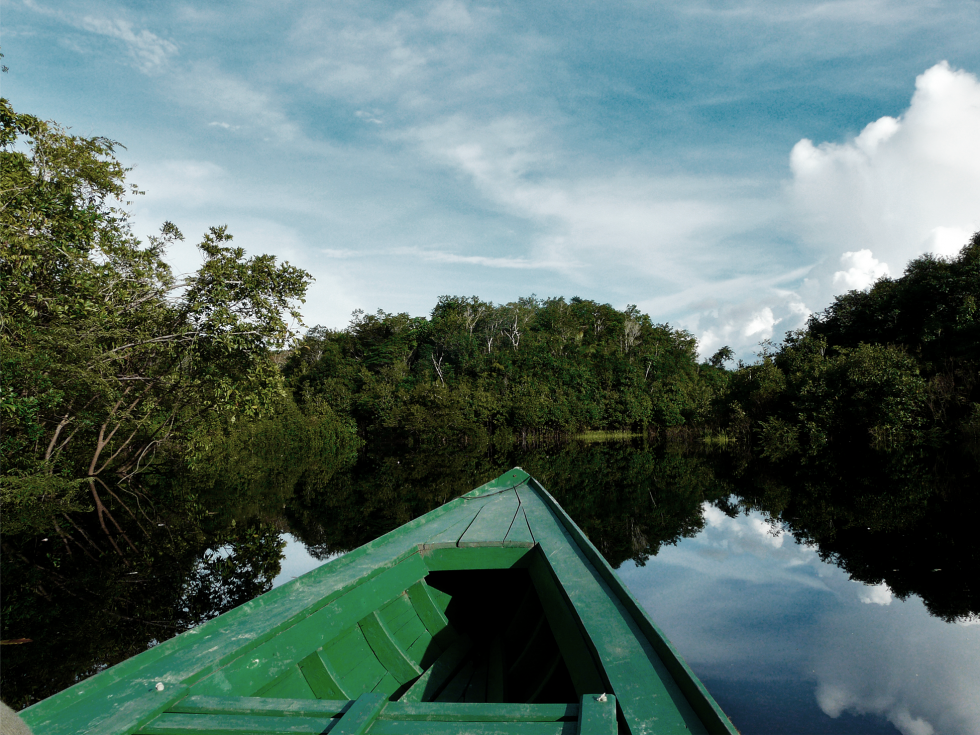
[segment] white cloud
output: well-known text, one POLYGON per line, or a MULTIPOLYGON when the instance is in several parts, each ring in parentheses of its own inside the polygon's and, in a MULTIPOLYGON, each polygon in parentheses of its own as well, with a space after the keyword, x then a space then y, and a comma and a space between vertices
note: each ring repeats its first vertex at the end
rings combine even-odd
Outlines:
POLYGON ((279 98, 267 90, 268 85, 247 81, 236 74, 226 72, 210 62, 196 62, 172 82, 175 95, 182 104, 198 109, 213 120, 218 114, 225 120, 209 124, 228 129, 245 129, 272 136, 271 140, 294 142, 302 137, 299 126, 288 117, 279 98))
POLYGON ((845 712, 883 715, 904 735, 929 735, 936 733, 980 734, 980 700, 977 696, 977 683, 980 679, 980 639, 975 628, 950 625, 928 614, 920 600, 914 598, 890 605, 870 604, 841 608, 822 618, 813 635, 825 642, 814 650, 810 667, 817 677, 816 698, 821 709, 832 718, 845 712))
MULTIPOLYGON (((53 10, 32 0, 24 0, 24 6, 37 13, 54 19, 77 29, 116 39, 124 43, 137 68, 146 73, 157 71, 178 49, 176 44, 146 29, 136 28, 132 22, 120 17, 107 17, 97 16, 87 13, 83 15, 71 10, 53 10)), ((86 48, 69 39, 67 45, 77 51, 84 52, 86 48)))
POLYGON ((899 117, 886 116, 868 124, 857 136, 843 143, 814 143, 806 138, 795 145, 790 154, 791 179, 787 189, 792 220, 798 236, 816 262, 801 283, 788 290, 755 293, 704 312, 692 321, 704 356, 725 342, 743 353, 759 338, 803 326, 808 315, 826 307, 836 294, 870 287, 880 276, 898 276, 909 260, 928 252, 944 256, 956 255, 980 224, 980 82, 975 76, 940 62, 919 76, 909 108, 899 117))
POLYGON ((859 594, 859 598, 862 603, 868 604, 887 605, 891 604, 893 597, 892 592, 886 583, 882 583, 874 586, 867 585, 859 594))
MULTIPOLYGON (((540 232, 531 249, 531 260, 551 263, 566 276, 583 283, 643 282, 651 298, 669 298, 675 310, 680 300, 700 299, 717 289, 712 277, 730 278, 743 264, 742 253, 719 244, 726 237, 763 224, 774 212, 755 182, 715 177, 661 175, 641 170, 603 170, 563 153, 554 124, 543 118, 509 115, 481 121, 458 115, 440 122, 411 129, 403 136, 434 161, 460 172, 489 203, 503 211, 526 219, 540 232)), ((632 299, 642 301, 634 291, 632 299)))
POLYGON ((495 268, 514 269, 524 270, 529 269, 552 269, 566 267, 567 263, 557 263, 545 261, 536 261, 521 257, 497 257, 473 255, 466 255, 436 250, 430 250, 415 248, 405 248, 394 251, 396 254, 416 257, 433 262, 471 265, 495 268))
POLYGON ((712 506, 704 504, 705 529, 695 537, 661 550, 656 559, 641 568, 625 563, 618 573, 694 668, 717 678, 743 680, 790 677, 812 682, 817 705, 832 719, 848 713, 888 718, 903 735, 955 734, 980 735, 980 699, 976 695, 980 674, 980 636, 975 625, 951 625, 929 614, 918 597, 899 602, 884 585, 869 586, 849 578, 841 568, 821 560, 815 548, 794 543, 791 535, 774 532, 758 511, 731 518, 712 506), (691 611, 697 611, 697 624, 692 624, 691 611))
POLYGON ((133 24, 121 18, 110 19, 91 16, 85 16, 74 23, 80 28, 115 39, 121 40, 141 71, 150 72, 155 71, 165 63, 168 58, 177 52, 178 48, 173 42, 164 39, 145 29, 134 29, 133 24))
POLYGON ((919 76, 909 109, 900 118, 884 117, 867 125, 855 139, 841 144, 823 143, 817 146, 804 138, 791 150, 790 162, 793 175, 791 194, 804 239, 817 250, 834 257, 840 252, 872 251, 877 258, 902 268, 909 259, 937 246, 949 255, 951 236, 962 237, 961 247, 980 223, 980 134, 980 83, 974 75, 953 69, 944 61, 919 76))
POLYGON ((889 275, 889 268, 886 263, 882 263, 874 258, 871 251, 866 249, 855 252, 845 252, 839 260, 844 269, 834 273, 832 281, 835 288, 839 292, 854 290, 862 290, 870 286, 881 277, 889 275))

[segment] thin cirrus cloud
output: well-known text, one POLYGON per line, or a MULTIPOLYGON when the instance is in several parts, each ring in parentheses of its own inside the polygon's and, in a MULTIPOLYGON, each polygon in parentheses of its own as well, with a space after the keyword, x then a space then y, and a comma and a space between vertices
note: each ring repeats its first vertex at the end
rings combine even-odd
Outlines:
MULTIPOLYGON (((121 41, 126 49, 132 62, 141 72, 152 73, 161 69, 168 60, 178 52, 177 44, 145 28, 138 28, 134 22, 119 16, 112 17, 92 14, 70 5, 64 9, 54 9, 34 0, 22 0, 25 6, 36 13, 56 20, 78 30, 121 41)), ((76 44, 75 49, 85 49, 76 44)))
POLYGON ((190 233, 202 223, 227 224, 239 240, 306 264, 335 296, 310 297, 307 321, 341 327, 348 317, 329 304, 425 314, 443 292, 475 293, 498 302, 529 294, 577 296, 639 307, 695 334, 705 355, 728 343, 744 358, 763 340, 800 326, 843 290, 866 287, 883 275, 898 276, 908 259, 926 251, 952 255, 979 225, 978 79, 961 67, 977 61, 975 3, 854 0, 661 4, 494 4, 444 0, 388 5, 297 2, 281 9, 251 1, 230 12, 218 5, 164 2, 139 7, 103 2, 21 0, 6 11, 7 56, 62 54, 34 77, 17 67, 5 84, 16 98, 67 95, 51 116, 68 123, 83 108, 85 130, 122 140, 137 183, 148 192, 138 206, 146 231, 168 218, 190 233), (264 245, 243 230, 259 221, 271 240, 264 245))

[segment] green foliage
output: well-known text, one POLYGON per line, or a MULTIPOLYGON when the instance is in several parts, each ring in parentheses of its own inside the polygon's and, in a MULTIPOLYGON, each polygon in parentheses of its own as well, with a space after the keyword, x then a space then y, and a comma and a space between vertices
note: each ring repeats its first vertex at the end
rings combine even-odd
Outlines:
POLYGON ((970 584, 978 553, 968 519, 976 516, 980 425, 980 319, 976 306, 980 293, 980 232, 951 260, 925 256, 910 263, 901 279, 880 279, 870 290, 842 295, 826 311, 811 318, 807 329, 788 335, 778 350, 767 344, 759 363, 736 369, 716 404, 727 435, 740 438, 739 449, 725 454, 732 462, 733 488, 746 508, 759 508, 806 543, 818 544, 822 556, 837 563, 856 578, 873 585, 885 582, 899 598, 917 592, 933 614, 948 620, 977 613, 978 603, 970 584))
POLYGON ((77 509, 77 480, 84 478, 104 529, 109 513, 100 496, 112 484, 146 470, 161 449, 179 456, 184 446, 219 415, 224 421, 265 416, 286 398, 285 386, 270 349, 284 346, 292 336, 287 318, 299 319, 297 308, 310 280, 309 275, 270 256, 247 257, 223 227, 211 228, 199 246, 204 261, 198 272, 178 280, 162 257, 167 246, 183 236, 170 222, 145 245, 133 236, 122 196, 139 193, 124 183, 126 171, 113 155, 116 144, 106 139, 74 136, 58 126, 14 111, 5 99, 0 104, 0 175, 2 179, 0 266, 0 359, 4 378, 0 400, 4 501, 17 510, 17 522, 5 523, 4 532, 44 527, 66 510, 77 509))
POLYGON ((759 455, 771 460, 819 463, 822 451, 869 452, 895 452, 959 444, 972 446, 974 408, 980 400, 980 314, 975 306, 980 294, 980 233, 976 234, 956 258, 942 259, 927 255, 911 262, 901 279, 880 279, 869 291, 844 294, 824 312, 812 317, 806 330, 788 334, 779 350, 767 347, 759 364, 740 367, 732 376, 718 405, 730 433, 753 434, 759 455))
POLYGON ((641 429, 707 420, 715 394, 724 386, 728 374, 720 367, 696 363, 696 342, 689 333, 653 322, 631 305, 624 312, 589 300, 528 297, 500 306, 475 297, 441 296, 428 319, 378 312, 372 316, 356 311, 348 329, 338 332, 316 327, 308 332, 286 362, 285 374, 300 403, 317 396, 341 415, 353 417, 362 433, 378 437, 410 437, 427 442, 485 442, 504 431, 513 436, 568 434, 595 429, 641 429))

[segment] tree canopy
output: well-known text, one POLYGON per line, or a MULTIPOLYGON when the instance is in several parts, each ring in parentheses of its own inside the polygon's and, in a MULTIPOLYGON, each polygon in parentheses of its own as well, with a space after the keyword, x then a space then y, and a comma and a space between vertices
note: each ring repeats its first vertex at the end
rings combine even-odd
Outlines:
POLYGON ((698 364, 695 339, 690 333, 654 322, 632 305, 623 310, 582 298, 539 298, 532 296, 497 305, 475 297, 442 296, 427 319, 401 314, 356 312, 347 330, 334 331, 318 327, 309 331, 286 362, 285 373, 299 401, 324 400, 338 413, 352 416, 365 434, 416 437, 424 440, 475 439, 516 432, 566 434, 587 429, 669 427, 702 420, 710 409, 711 399, 724 383, 723 355, 716 365, 698 364))
POLYGON ((104 138, 74 136, 60 126, 17 112, 4 99, 0 105, 0 165, 3 192, 0 207, 0 348, 2 352, 3 502, 17 513, 6 522, 35 527, 66 510, 80 508, 81 491, 88 491, 104 530, 111 515, 102 502, 114 482, 146 469, 159 449, 183 443, 210 421, 260 416, 288 397, 271 351, 289 342, 311 276, 268 255, 250 257, 232 245, 226 227, 211 227, 199 245, 204 262, 196 273, 177 277, 163 258, 167 245, 184 237, 173 223, 164 223, 160 235, 143 244, 133 235, 125 197, 139 192, 125 182, 126 170, 113 154, 118 144, 104 138))

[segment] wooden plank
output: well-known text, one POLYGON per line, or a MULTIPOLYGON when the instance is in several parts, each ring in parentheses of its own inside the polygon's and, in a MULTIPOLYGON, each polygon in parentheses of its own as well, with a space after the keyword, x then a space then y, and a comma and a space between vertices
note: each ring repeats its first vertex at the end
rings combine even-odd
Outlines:
POLYGON ((383 695, 387 701, 402 685, 389 673, 385 674, 383 678, 379 681, 372 691, 383 695))
POLYGON ((360 696, 342 716, 339 721, 331 730, 332 735, 363 735, 375 720, 385 705, 387 699, 384 695, 372 692, 360 696))
POLYGON ((380 663, 374 653, 369 650, 368 655, 359 662, 342 680, 343 689, 354 698, 374 690, 377 685, 388 673, 387 669, 380 663))
POLYGON ((554 645, 552 642, 553 638, 547 628, 546 617, 542 611, 539 617, 529 634, 522 650, 513 660, 508 668, 508 673, 525 669, 550 651, 554 645))
POLYGON ((606 560, 544 487, 531 477, 527 483, 555 516, 602 579, 609 587, 630 616, 642 635, 650 644, 709 732, 730 735, 737 735, 738 731, 681 656, 620 579, 606 560))
POLYGON ((359 627, 355 624, 347 631, 336 638, 323 648, 323 657, 330 662, 338 681, 342 680, 365 658, 374 656, 359 627))
POLYGON ((406 653, 409 659, 418 665, 418 660, 408 653, 411 648, 418 638, 424 634, 428 636, 425 626, 419 618, 415 615, 413 611, 410 619, 406 621, 399 627, 388 626, 394 639, 406 653))
POLYGON ((616 699, 613 695, 604 693, 602 694, 587 694, 582 696, 580 713, 578 735, 617 735, 616 699))
POLYGON ((531 578, 554 637, 570 674, 578 696, 594 691, 600 691, 610 688, 601 675, 601 665, 598 658, 590 648, 579 626, 579 622, 561 587, 554 578, 543 554, 535 554, 528 567, 531 578))
POLYGON ((327 644, 364 616, 370 614, 381 605, 394 599, 429 572, 416 553, 365 584, 354 589, 331 606, 322 609, 215 673, 192 688, 194 694, 233 695, 247 695, 260 693, 260 689, 311 652, 327 644))
POLYGON ((494 703, 480 704, 470 703, 409 702, 403 700, 392 702, 386 706, 379 719, 461 722, 539 722, 578 721, 580 709, 579 704, 544 704, 494 703))
POLYGON ((423 580, 408 589, 408 595, 417 614, 432 637, 435 638, 437 634, 448 626, 449 622, 445 615, 444 610, 439 608, 430 594, 430 588, 423 580))
POLYGON ((471 504, 466 507, 466 512, 451 526, 440 532, 435 534, 421 544, 421 548, 425 549, 448 548, 456 547, 459 539, 473 522, 482 508, 482 504, 471 504))
POLYGON ((528 584, 514 615, 503 635, 504 640, 509 641, 514 640, 516 636, 523 635, 523 632, 534 626, 543 613, 540 608, 540 604, 537 595, 532 585, 528 584))
POLYGON ((514 488, 525 483, 530 479, 530 475, 520 468, 513 468, 481 486, 462 496, 462 499, 469 501, 475 498, 490 496, 502 490, 514 488))
POLYGON ((432 638, 426 630, 407 650, 408 654, 412 660, 417 662, 420 667, 424 671, 429 668, 444 650, 439 643, 434 643, 432 638))
POLYGON ((279 697, 291 699, 316 699, 315 694, 298 667, 293 666, 270 683, 261 688, 257 693, 261 696, 274 698, 279 697))
POLYGON ((407 652, 395 638, 380 617, 377 612, 372 612, 361 620, 358 624, 368 643, 381 663, 401 685, 421 675, 423 671, 409 656, 407 652))
MULTIPOLYGON (((525 512, 541 553, 539 563, 531 565, 532 578, 537 573, 544 589, 548 589, 547 580, 553 574, 559 589, 563 590, 583 627, 590 649, 603 651, 602 665, 609 684, 602 682, 584 689, 582 679, 575 683, 579 694, 605 690, 616 695, 627 723, 633 732, 706 733, 705 728, 646 637, 584 554, 579 545, 536 491, 525 490, 519 492, 525 512)), ((575 679, 572 662, 565 659, 570 671, 575 679)), ((556 637, 562 643, 560 634, 556 630, 556 637)))
POLYGON ((428 593, 438 608, 439 608, 444 614, 452 598, 450 595, 443 591, 430 586, 426 585, 428 593))
POLYGON ((554 655, 548 663, 544 666, 536 687, 528 698, 528 703, 534 703, 540 697, 561 663, 562 659, 560 652, 556 651, 554 655))
POLYGON ((369 580, 380 575, 407 556, 418 553, 418 545, 445 528, 460 521, 460 513, 472 518, 472 501, 454 500, 367 544, 199 626, 89 678, 19 713, 32 730, 51 735, 120 735, 131 732, 183 696, 182 683, 193 684, 274 637, 369 580), (155 690, 156 681, 167 685, 163 692, 155 690), (106 700, 116 703, 110 708, 105 706, 106 700))
POLYGON ((328 731, 336 732, 336 727, 332 727, 336 721, 332 718, 314 717, 283 717, 260 715, 229 715, 175 714, 165 713, 150 722, 137 732, 141 735, 320 735, 328 731))
POLYGON ((377 610, 379 615, 393 634, 397 634, 400 629, 411 620, 418 617, 406 591, 390 602, 377 610))
POLYGON ((510 491, 494 498, 486 503, 458 541, 458 547, 499 546, 503 544, 518 511, 520 503, 515 493, 510 491))
POLYGON ((469 652, 472 645, 470 640, 464 636, 442 654, 401 697, 398 701, 405 702, 418 702, 432 699, 435 695, 451 677, 469 652))
POLYGON ((464 693, 461 701, 468 703, 486 703, 487 699, 486 695, 487 677, 488 662, 485 660, 475 666, 474 673, 464 693))
POLYGON ((519 567, 531 549, 516 547, 466 547, 462 548, 445 548, 427 549, 420 553, 428 571, 456 570, 465 569, 498 569, 519 567))
POLYGON ((527 521, 523 508, 519 508, 512 525, 504 541, 504 546, 511 546, 526 547, 533 546, 535 542, 527 521))
POLYGON ((501 637, 497 635, 491 643, 489 651, 486 702, 491 703, 504 702, 504 694, 505 690, 503 652, 501 637))
POLYGON ((334 717, 346 710, 352 704, 348 699, 334 701, 322 700, 294 700, 278 698, 238 697, 218 697, 198 695, 192 695, 185 698, 170 708, 169 713, 202 714, 227 714, 260 715, 284 717, 334 717))
POLYGON ((379 720, 372 727, 369 735, 459 735, 463 732, 467 735, 577 735, 578 724, 574 722, 467 722, 463 723, 457 722, 426 721, 414 720, 379 720))
POLYGON ((333 670, 329 660, 324 657, 322 651, 318 650, 312 653, 300 662, 298 666, 310 688, 317 699, 326 700, 347 700, 352 698, 343 688, 337 675, 333 670))

